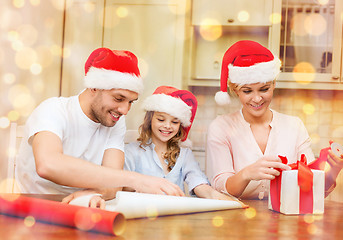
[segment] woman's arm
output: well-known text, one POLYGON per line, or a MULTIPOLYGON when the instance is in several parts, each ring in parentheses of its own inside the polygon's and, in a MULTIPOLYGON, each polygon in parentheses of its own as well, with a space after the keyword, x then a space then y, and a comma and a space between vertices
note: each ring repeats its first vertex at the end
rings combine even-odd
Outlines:
POLYGON ((327 197, 334 189, 336 185, 336 179, 338 175, 343 167, 343 154, 339 157, 334 154, 330 149, 328 152, 327 161, 330 167, 325 171, 325 193, 327 197))

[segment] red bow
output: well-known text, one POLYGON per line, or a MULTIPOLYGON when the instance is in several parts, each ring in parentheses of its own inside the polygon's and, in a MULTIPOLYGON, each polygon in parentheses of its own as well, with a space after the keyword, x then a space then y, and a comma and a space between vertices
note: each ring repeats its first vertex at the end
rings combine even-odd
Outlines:
MULTIPOLYGON (((313 212, 313 173, 307 163, 306 155, 302 154, 300 160, 295 163, 289 165, 292 170, 298 170, 298 183, 300 190, 300 196, 299 203, 300 201, 299 212, 300 214, 311 213, 313 212)), ((277 169, 280 171, 280 175, 270 182, 270 190, 271 202, 273 210, 280 212, 280 199, 281 189, 282 169, 277 169)), ((287 157, 279 156, 282 161, 282 163, 287 164, 287 157)))

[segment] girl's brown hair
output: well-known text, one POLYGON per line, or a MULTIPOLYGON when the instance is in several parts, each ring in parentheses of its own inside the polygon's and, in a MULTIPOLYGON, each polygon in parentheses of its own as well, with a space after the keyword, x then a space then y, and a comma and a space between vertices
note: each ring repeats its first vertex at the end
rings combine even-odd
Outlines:
MULTIPOLYGON (((163 156, 168 162, 168 170, 171 171, 171 170, 175 165, 178 156, 179 156, 180 152, 180 148, 179 143, 180 141, 183 137, 185 133, 184 128, 180 125, 179 131, 178 132, 175 136, 168 140, 167 145, 167 151, 163 156)), ((151 124, 153 116, 155 112, 153 111, 148 111, 145 116, 144 119, 143 123, 139 128, 139 136, 137 140, 138 141, 140 142, 140 147, 146 146, 150 145, 149 140, 151 138, 152 134, 151 124)))

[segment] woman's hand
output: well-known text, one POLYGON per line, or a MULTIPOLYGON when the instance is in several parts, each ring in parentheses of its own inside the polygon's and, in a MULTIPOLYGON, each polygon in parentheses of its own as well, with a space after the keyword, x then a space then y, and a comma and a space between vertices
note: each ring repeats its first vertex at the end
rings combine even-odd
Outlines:
MULTIPOLYGON (((68 204, 74 199, 78 197, 93 194, 98 194, 98 192, 94 190, 81 190, 73 193, 62 199, 62 203, 66 203, 68 204)), ((94 208, 96 208, 105 209, 106 203, 105 205, 105 201, 101 196, 97 195, 91 198, 89 202, 89 207, 94 208)))
POLYGON ((332 151, 333 150, 329 150, 328 152, 327 161, 331 168, 330 171, 330 173, 335 180, 336 178, 343 167, 343 154, 339 157, 335 155, 332 151))
POLYGON ((278 157, 268 156, 264 156, 259 159, 259 160, 243 169, 242 175, 244 179, 248 181, 253 180, 273 180, 275 177, 280 175, 280 171, 278 169, 288 170, 292 169, 287 165, 282 163, 281 159, 278 157))

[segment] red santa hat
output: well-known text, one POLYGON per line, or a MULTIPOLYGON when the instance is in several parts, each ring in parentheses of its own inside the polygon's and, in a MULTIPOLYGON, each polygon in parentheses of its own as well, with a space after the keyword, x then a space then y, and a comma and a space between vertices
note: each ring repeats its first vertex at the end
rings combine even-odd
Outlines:
POLYGON ((181 125, 184 129, 186 133, 182 141, 186 140, 195 116, 197 108, 197 100, 195 96, 189 91, 185 90, 180 90, 174 87, 168 86, 160 86, 154 91, 153 95, 147 97, 143 103, 144 110, 149 111, 163 112, 168 114, 180 120, 181 125))
POLYGON ((129 51, 119 50, 111 50, 107 48, 98 48, 91 53, 87 60, 85 64, 85 76, 84 80, 86 88, 91 88, 104 89, 108 90, 113 88, 130 90, 139 94, 141 94, 143 90, 143 82, 141 78, 140 73, 138 66, 138 62, 137 58, 133 53, 129 51))
POLYGON ((216 102, 220 105, 230 104, 230 98, 227 91, 228 85, 228 78, 233 83, 240 85, 258 83, 264 83, 275 80, 280 71, 281 61, 266 48, 257 42, 247 40, 243 40, 235 43, 225 52, 222 63, 220 83, 220 92, 216 92, 215 98, 216 102))

